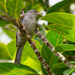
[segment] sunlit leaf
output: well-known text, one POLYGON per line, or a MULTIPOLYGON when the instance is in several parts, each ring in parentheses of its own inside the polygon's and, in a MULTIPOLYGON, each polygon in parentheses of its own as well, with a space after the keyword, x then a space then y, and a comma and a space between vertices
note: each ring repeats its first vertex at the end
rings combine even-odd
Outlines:
POLYGON ((8 50, 5 44, 1 43, 0 44, 0 59, 3 59, 1 60, 6 59, 4 60, 8 59, 7 60, 11 59, 9 55, 8 50))
POLYGON ((16 37, 16 32, 9 29, 3 28, 3 30, 10 38, 15 39, 16 37))
POLYGON ((75 16, 71 14, 63 13, 53 13, 49 14, 43 17, 42 19, 48 21, 52 23, 55 23, 50 25, 49 24, 48 28, 55 32, 56 32, 63 35, 64 37, 71 41, 75 42, 75 32, 74 34, 75 30, 75 16))
POLYGON ((66 28, 62 26, 60 26, 57 24, 58 25, 54 24, 50 24, 52 25, 48 26, 48 28, 55 32, 56 32, 63 35, 64 37, 73 42, 75 42, 75 31, 74 33, 75 30, 73 29, 70 30, 70 28, 66 28))
POLYGON ((39 75, 35 70, 25 65, 19 64, 21 65, 17 65, 13 63, 0 63, 0 74, 3 75, 20 75, 18 74, 23 75, 39 75))
POLYGON ((18 21, 19 16, 21 12, 21 9, 23 4, 23 0, 8 0, 7 2, 7 6, 9 10, 10 14, 12 14, 12 16, 16 18, 18 21))
POLYGON ((10 55, 11 58, 14 59, 14 55, 15 55, 17 49, 16 46, 16 42, 17 41, 13 40, 7 44, 8 51, 10 55))
POLYGON ((50 13, 59 11, 60 9, 65 7, 69 5, 73 2, 75 1, 73 0, 64 0, 66 1, 62 1, 54 5, 48 9, 47 13, 50 13))
POLYGON ((2 10, 4 12, 8 12, 6 6, 6 0, 0 0, 0 10, 2 10))

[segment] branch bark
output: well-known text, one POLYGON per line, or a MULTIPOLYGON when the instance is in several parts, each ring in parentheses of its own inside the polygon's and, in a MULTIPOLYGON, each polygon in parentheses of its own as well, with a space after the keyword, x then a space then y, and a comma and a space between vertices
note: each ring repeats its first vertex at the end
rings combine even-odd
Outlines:
POLYGON ((57 52, 55 52, 55 47, 48 41, 46 37, 41 34, 40 31, 39 32, 37 28, 36 30, 36 34, 44 43, 56 56, 66 65, 70 68, 73 68, 75 66, 71 64, 70 63, 61 53, 57 52))

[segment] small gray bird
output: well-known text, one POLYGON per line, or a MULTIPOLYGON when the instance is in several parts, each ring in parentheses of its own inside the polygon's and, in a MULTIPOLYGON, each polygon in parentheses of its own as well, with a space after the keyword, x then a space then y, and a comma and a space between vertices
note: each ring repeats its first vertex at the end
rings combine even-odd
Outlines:
MULTIPOLYGON (((31 38, 32 38, 33 35, 35 31, 36 27, 36 17, 40 14, 42 13, 40 13, 36 10, 32 9, 32 10, 27 11, 22 20, 22 25, 24 25, 26 27, 27 31, 31 38)), ((21 36, 19 32, 17 32, 16 35, 16 39, 17 47, 17 51, 15 60, 15 64, 16 62, 19 66, 20 63, 22 52, 24 46, 27 40, 26 39, 22 34, 21 36)))

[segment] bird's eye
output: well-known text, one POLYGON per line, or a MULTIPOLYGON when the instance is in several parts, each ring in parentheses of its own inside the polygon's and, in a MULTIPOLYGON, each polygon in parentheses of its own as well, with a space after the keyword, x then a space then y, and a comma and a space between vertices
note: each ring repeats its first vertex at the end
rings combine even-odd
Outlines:
POLYGON ((36 12, 35 10, 34 12, 36 12))

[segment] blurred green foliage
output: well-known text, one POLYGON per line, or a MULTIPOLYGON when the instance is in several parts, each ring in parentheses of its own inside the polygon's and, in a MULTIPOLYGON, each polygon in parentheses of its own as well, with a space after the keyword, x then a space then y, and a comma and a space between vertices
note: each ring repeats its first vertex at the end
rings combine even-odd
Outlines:
MULTIPOLYGON (((51 44, 55 47, 56 51, 61 53, 70 61, 74 63, 71 63, 75 65, 75 52, 74 54, 75 48, 75 16, 69 13, 71 12, 70 8, 70 5, 73 3, 75 3, 75 0, 64 0, 52 6, 49 5, 49 0, 0 0, 0 10, 9 14, 11 18, 12 15, 17 21, 17 23, 22 9, 26 12, 31 9, 35 9, 39 11, 39 12, 43 10, 43 12, 44 10, 47 14, 43 17, 41 19, 49 22, 47 23, 50 24, 46 26, 43 24, 39 29, 39 31, 45 36, 46 34, 46 37, 51 44)), ((35 75, 47 75, 47 73, 45 69, 44 69, 42 65, 37 58, 37 57, 33 50, 29 44, 28 41, 24 47, 21 62, 20 66, 17 65, 12 63, 7 63, 9 62, 3 63, 5 62, 0 63, 0 74, 3 75, 35 75)), ((55 56, 45 45, 39 38, 35 35, 32 40, 35 41, 36 45, 35 43, 36 46, 39 50, 44 59, 45 59, 53 72, 57 75, 70 75, 74 70, 75 72, 75 68, 71 69, 70 69, 55 56)), ((7 34, 11 39, 12 37, 12 41, 10 42, 6 45, 5 44, 0 42, 0 59, 3 60, 14 60, 16 52, 16 42, 15 37, 16 39, 16 33, 17 29, 13 28, 12 23, 6 21, 0 20, 0 26, 3 30, 3 32, 7 34)), ((5 14, 0 13, 0 16, 5 14)), ((37 18, 39 19, 41 17, 37 18)), ((0 35, 1 37, 1 33, 0 35)))

